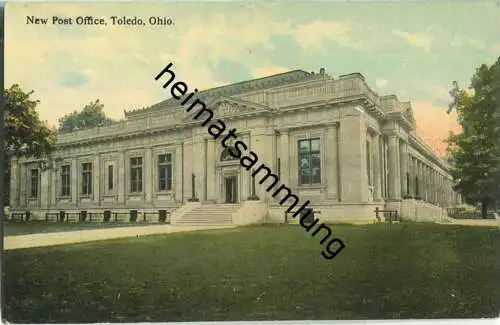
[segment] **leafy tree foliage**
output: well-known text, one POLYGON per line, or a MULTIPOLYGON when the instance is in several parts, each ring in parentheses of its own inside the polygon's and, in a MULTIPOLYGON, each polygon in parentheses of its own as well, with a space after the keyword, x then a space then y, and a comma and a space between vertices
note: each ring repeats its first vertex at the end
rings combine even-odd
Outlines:
POLYGON ((471 80, 471 84, 468 90, 460 89, 457 82, 453 82, 453 87, 450 93, 453 100, 450 104, 448 112, 456 109, 458 116, 458 121, 462 128, 462 133, 453 135, 448 138, 448 148, 451 154, 453 163, 452 174, 456 182, 455 189, 464 196, 468 202, 481 203, 483 217, 486 217, 487 206, 500 198, 500 56, 495 63, 490 66, 484 64, 479 67, 471 80))
POLYGON ((15 84, 8 89, 4 89, 4 97, 5 109, 4 113, 5 131, 5 139, 2 144, 3 148, 5 172, 4 177, 4 203, 8 204, 10 181, 10 159, 14 156, 20 156, 42 158, 50 156, 53 150, 57 133, 55 129, 51 128, 41 121, 38 113, 36 109, 40 101, 31 98, 34 91, 27 92, 23 91, 19 85, 15 84))
POLYGON ((110 118, 106 117, 104 110, 104 106, 98 99, 94 102, 91 102, 84 107, 81 111, 75 111, 59 119, 59 132, 64 133, 75 131, 81 129, 87 129, 109 124, 115 121, 110 118))

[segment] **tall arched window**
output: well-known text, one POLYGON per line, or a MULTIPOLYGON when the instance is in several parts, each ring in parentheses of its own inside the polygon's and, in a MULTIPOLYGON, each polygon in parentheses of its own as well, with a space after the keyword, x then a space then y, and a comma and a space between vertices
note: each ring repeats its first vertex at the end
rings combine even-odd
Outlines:
POLYGON ((221 154, 220 159, 222 161, 227 161, 238 160, 238 158, 233 154, 237 153, 236 149, 233 148, 235 147, 226 147, 221 154))

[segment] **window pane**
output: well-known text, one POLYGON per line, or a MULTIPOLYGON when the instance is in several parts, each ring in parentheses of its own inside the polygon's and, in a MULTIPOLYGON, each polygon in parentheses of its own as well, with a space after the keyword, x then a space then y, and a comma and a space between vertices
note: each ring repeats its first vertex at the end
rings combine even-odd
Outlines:
POLYGON ((310 168, 310 156, 309 154, 305 154, 301 153, 299 156, 299 165, 300 169, 305 169, 310 168))
POLYGON ((309 152, 310 150, 310 141, 308 140, 302 140, 300 141, 299 142, 299 151, 300 153, 305 152, 309 152))
POLYGON ((172 188, 172 168, 170 165, 166 170, 166 174, 167 190, 171 190, 172 188))
POLYGON ((319 168, 316 168, 312 170, 311 183, 314 184, 320 184, 321 182, 321 172, 319 168))
POLYGON ((311 140, 311 151, 319 151, 320 149, 320 139, 315 139, 311 140))
POLYGON ((108 190, 112 190, 113 188, 113 170, 113 165, 109 165, 108 168, 108 190))
POLYGON ((311 182, 311 178, 309 174, 305 175, 300 175, 299 177, 299 181, 301 185, 304 184, 310 184, 311 182))
POLYGON ((160 167, 158 170, 158 174, 159 190, 165 190, 166 186, 165 185, 165 167, 160 167))

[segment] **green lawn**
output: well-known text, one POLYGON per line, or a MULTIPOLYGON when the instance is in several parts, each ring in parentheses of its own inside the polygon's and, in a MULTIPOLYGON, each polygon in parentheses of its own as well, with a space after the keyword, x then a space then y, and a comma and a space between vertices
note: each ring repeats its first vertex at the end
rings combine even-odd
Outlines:
POLYGON ((76 245, 7 251, 5 255, 5 296, 4 319, 15 323, 43 322, 117 322, 330 319, 454 318, 475 317, 497 317, 500 309, 500 240, 498 228, 466 227, 444 225, 400 223, 361 226, 335 225, 332 229, 345 240, 346 248, 330 262, 319 255, 322 249, 318 238, 313 238, 298 226, 259 226, 234 229, 173 234, 96 242, 76 245))
POLYGON ((3 232, 5 236, 24 235, 29 234, 68 231, 74 231, 92 229, 97 229, 118 227, 137 226, 165 225, 163 223, 144 223, 140 222, 134 223, 98 223, 94 222, 78 223, 63 223, 55 222, 33 221, 27 222, 4 222, 4 227, 3 232))

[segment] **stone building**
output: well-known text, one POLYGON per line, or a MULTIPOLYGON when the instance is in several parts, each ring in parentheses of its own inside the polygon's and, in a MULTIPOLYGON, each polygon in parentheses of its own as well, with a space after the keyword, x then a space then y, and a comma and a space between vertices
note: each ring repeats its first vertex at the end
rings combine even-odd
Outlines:
MULTIPOLYGON (((309 200, 323 221, 373 219, 375 207, 397 209, 405 219, 434 220, 441 217, 442 209, 460 203, 460 197, 452 189, 452 179, 448 171, 449 166, 415 135, 416 126, 410 102, 402 102, 394 95, 380 96, 368 87, 362 74, 356 73, 333 78, 320 69, 319 73, 298 70, 201 91, 197 94, 228 127, 238 129, 237 133, 259 157, 302 201, 309 200)), ((75 211, 101 212, 107 209, 126 214, 130 210, 147 211, 170 210, 174 222, 185 223, 207 222, 242 224, 252 222, 283 222, 286 207, 266 191, 266 184, 262 185, 216 140, 175 99, 171 98, 147 108, 126 112, 124 120, 111 125, 59 135, 55 154, 49 163, 14 157, 12 162, 11 207, 13 211, 29 211, 38 218, 43 218, 46 212, 75 211)))

